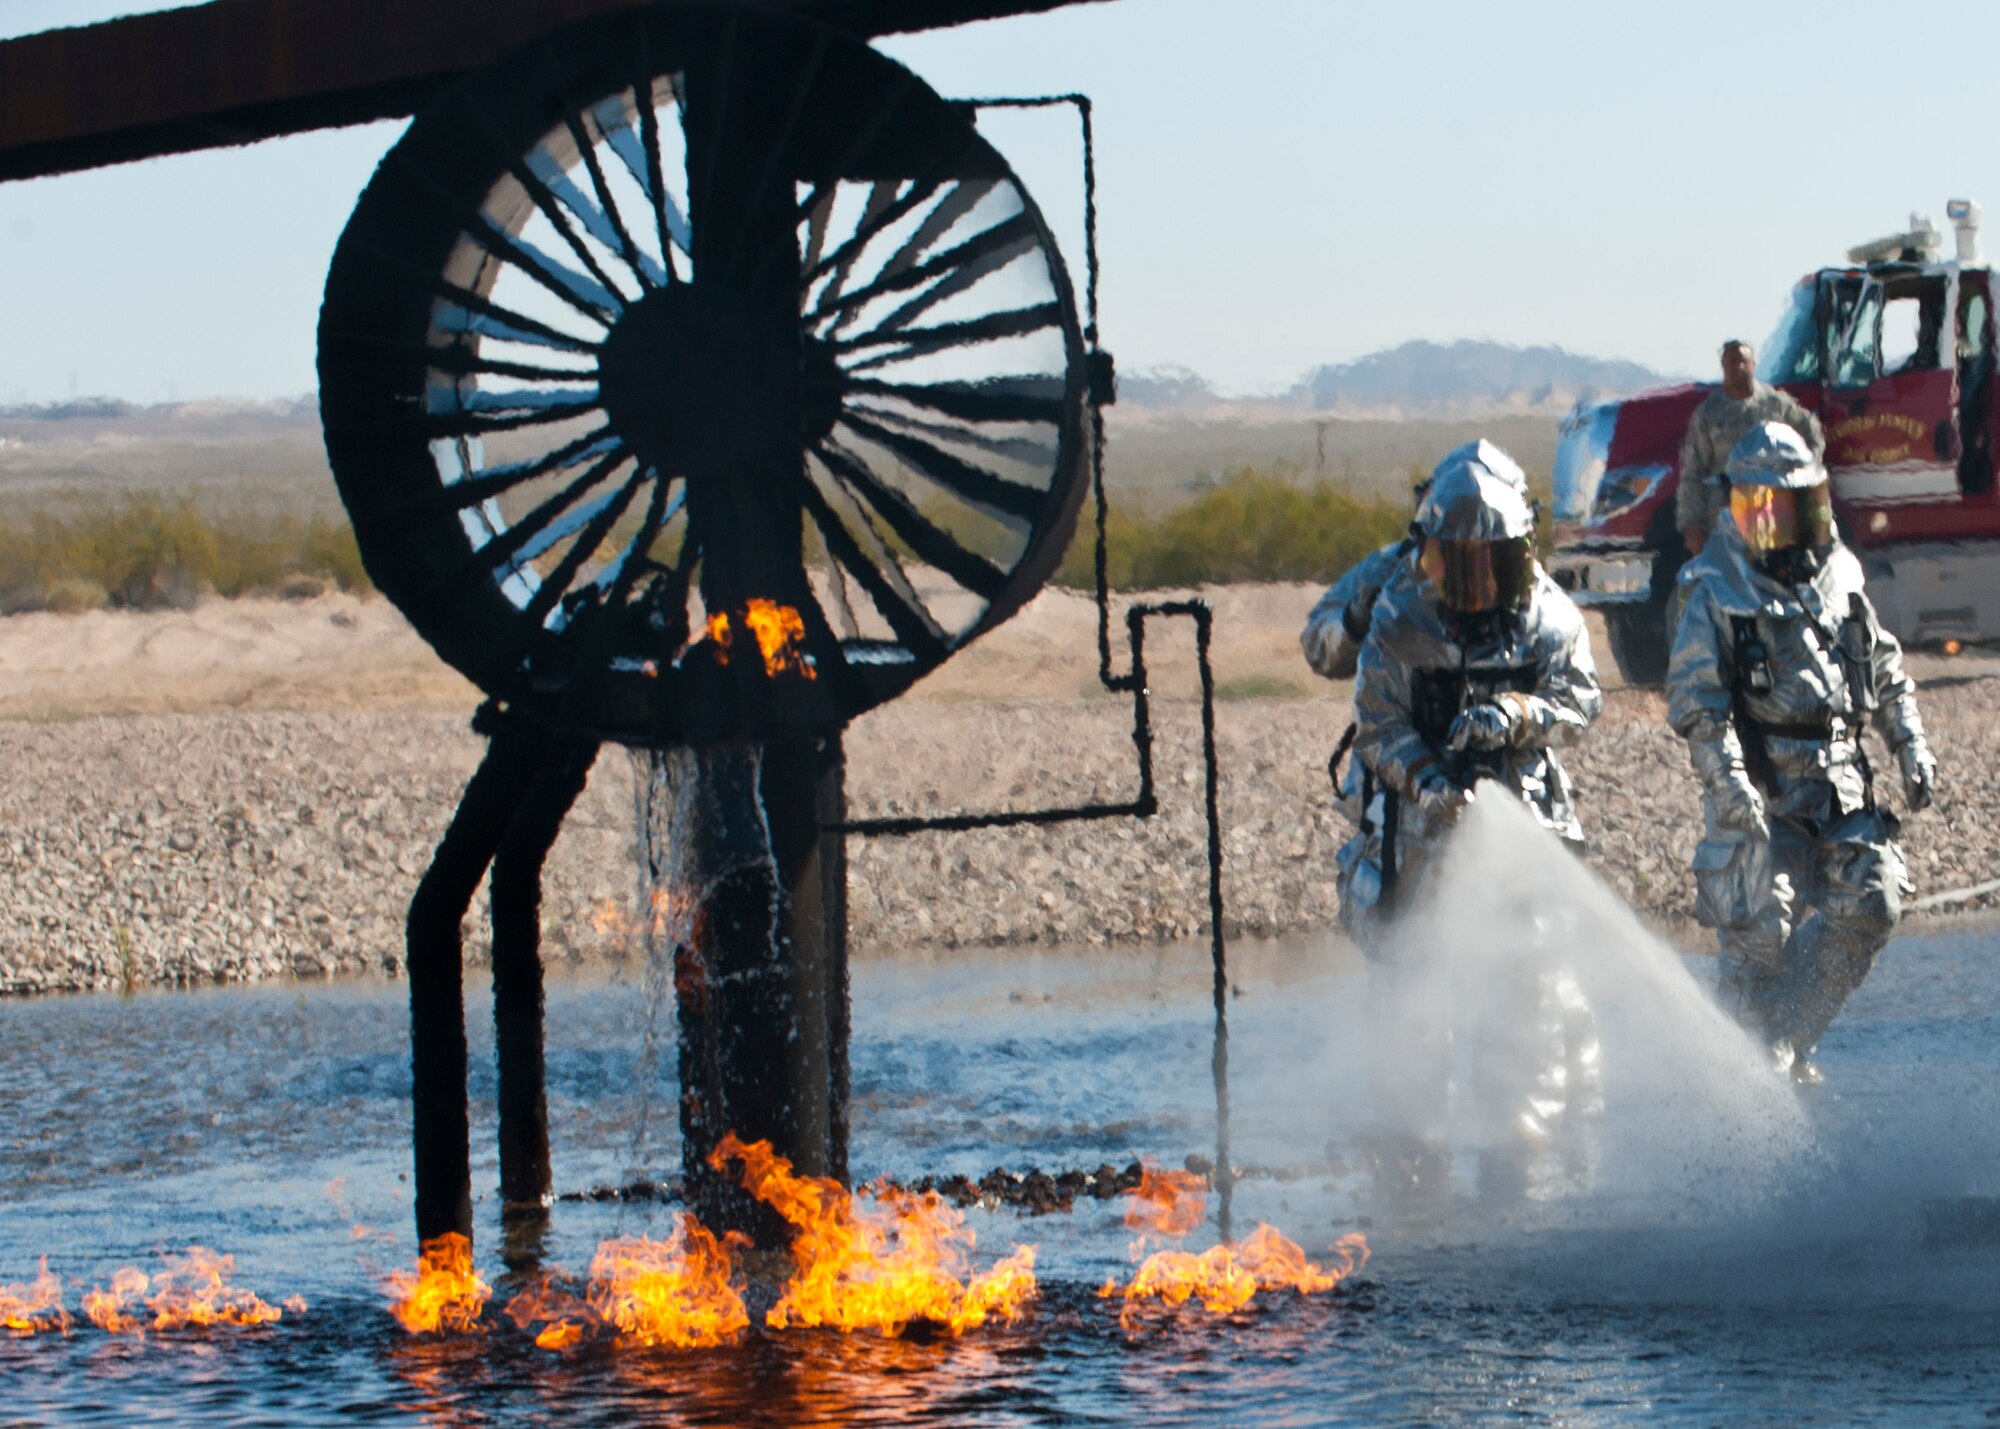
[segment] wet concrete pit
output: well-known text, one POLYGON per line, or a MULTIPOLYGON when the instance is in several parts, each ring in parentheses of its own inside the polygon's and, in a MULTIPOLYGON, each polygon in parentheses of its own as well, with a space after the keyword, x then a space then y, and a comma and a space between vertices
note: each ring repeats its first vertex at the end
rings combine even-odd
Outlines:
MULTIPOLYGON (((1609 1164, 1541 1173, 1517 1199, 1481 1198, 1465 1152, 1428 1196, 1394 1190, 1379 1169, 1364 1068, 1365 970, 1326 948, 1247 950, 1232 1008, 1240 1228, 1268 1219, 1318 1258, 1364 1223, 1375 1259, 1331 1294, 1265 1294, 1232 1316, 1166 1312, 1128 1332, 1096 1287, 1131 1272, 1122 1198, 1077 1194, 1067 1215, 971 1208, 982 1266, 1018 1243, 1037 1245, 1040 1294, 1022 1321, 949 1336, 753 1330, 714 1350, 540 1349, 491 1309, 481 1336, 413 1339, 387 1315, 381 1277, 411 1262, 404 988, 392 984, 16 1002, 1 1051, 0 1283, 29 1281, 46 1253, 74 1311, 79 1290, 197 1243, 235 1254, 237 1281, 271 1301, 301 1294, 311 1308, 265 1328, 110 1336, 85 1324, 66 1337, 0 1338, 0 1402, 10 1423, 697 1423, 1265 1423, 1875 1419, 1916 1423, 1984 1421, 2000 1399, 2000 1246, 1979 1231, 1979 1196, 2000 1192, 2000 1133, 1991 1073, 2000 1002, 1992 934, 1899 939, 1822 1049, 1830 1084, 1805 1111, 1811 1143, 1765 1176, 1763 1148, 1634 1177, 1609 1164)), ((976 1186, 995 1167, 1179 1166, 1211 1137, 1205 952, 1028 954, 1019 950, 856 965, 854 1163, 858 1176, 976 1186)), ((679 1159, 669 1055, 647 1067, 646 1045, 671 1045, 638 979, 557 979, 550 987, 550 1087, 559 1191, 663 1181, 679 1159)), ((662 1230, 675 1209, 654 1198, 559 1203, 546 1260, 580 1272, 605 1237, 662 1230)), ((496 1205, 488 1005, 473 989, 475 1147, 481 1270, 507 1296, 496 1205)), ((1616 1048, 1606 1044, 1604 1127, 1649 1115, 1618 1095, 1616 1048)))

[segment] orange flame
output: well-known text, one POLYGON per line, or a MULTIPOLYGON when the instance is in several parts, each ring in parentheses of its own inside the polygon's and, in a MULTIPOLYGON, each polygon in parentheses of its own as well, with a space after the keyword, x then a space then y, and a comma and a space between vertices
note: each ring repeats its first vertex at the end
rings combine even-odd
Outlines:
POLYGON ((682 1212, 664 1241, 641 1236, 612 1239, 600 1245, 591 1265, 590 1308, 604 1322, 617 1330, 621 1343, 703 1348, 730 1342, 748 1328, 749 1320, 732 1256, 734 1248, 748 1244, 748 1238, 735 1231, 719 1239, 691 1216, 682 1212))
POLYGON ((68 1335, 74 1320, 62 1304, 60 1279, 48 1271, 47 1256, 39 1259, 37 1278, 30 1284, 0 1285, 0 1326, 19 1338, 53 1331, 68 1335))
POLYGON ((83 1312, 92 1324, 109 1333, 124 1333, 142 1330, 144 1322, 138 1314, 127 1313, 129 1308, 137 1305, 150 1284, 149 1277, 134 1267, 127 1266, 115 1271, 109 1289, 94 1289, 85 1293, 82 1299, 83 1312))
POLYGON ((569 1348, 581 1340, 584 1330, 578 1325, 565 1319, 545 1327, 536 1337, 535 1343, 541 1348, 553 1350, 569 1348))
POLYGON ((481 1333, 480 1316, 493 1290, 478 1276, 473 1266, 471 1241, 458 1232, 448 1232, 423 1243, 417 1272, 393 1271, 387 1278, 384 1289, 395 1298, 390 1311, 410 1333, 481 1333))
POLYGON ((165 1267, 155 1278, 127 1265, 114 1273, 109 1289, 94 1289, 83 1296, 82 1309, 91 1322, 108 1333, 133 1333, 149 1328, 164 1331, 225 1325, 253 1326, 280 1322, 285 1308, 302 1314, 308 1306, 296 1295, 283 1302, 283 1309, 266 1302, 252 1292, 229 1284, 234 1270, 234 1257, 192 1245, 185 1256, 165 1256, 165 1267), (151 1317, 135 1312, 142 1307, 151 1317))
MULTIPOLYGON (((816 679, 817 671, 804 654, 805 627, 800 611, 759 596, 747 602, 742 618, 756 641, 766 674, 773 677, 788 672, 796 672, 808 680, 816 679)), ((717 663, 727 665, 734 643, 734 631, 727 613, 717 612, 707 617, 707 635, 714 645, 717 663)))
POLYGON ((504 1307, 504 1313, 524 1330, 538 1322, 546 1322, 535 1338, 538 1346, 548 1349, 568 1348, 582 1339, 584 1332, 578 1320, 588 1316, 589 1308, 584 1302, 557 1287, 553 1280, 545 1276, 535 1284, 515 1295, 504 1307))
POLYGON ((668 941, 698 907, 699 901, 692 890, 662 886, 654 889, 648 899, 649 915, 643 917, 629 910, 616 898, 602 898, 593 908, 589 916, 591 927, 598 935, 633 944, 648 938, 656 944, 668 941))
POLYGON ((593 1257, 587 1303, 546 1277, 510 1299, 504 1312, 524 1330, 541 1323, 535 1342, 544 1349, 565 1349, 583 1340, 589 1327, 609 1327, 621 1344, 704 1348, 730 1342, 750 1325, 731 1253, 749 1240, 739 1233, 717 1238, 690 1215, 681 1212, 667 1238, 658 1241, 641 1235, 604 1241, 593 1257))
POLYGON ((722 1171, 730 1161, 742 1162, 741 1181, 748 1193, 771 1207, 797 1231, 791 1249, 794 1271, 765 1322, 774 1328, 827 1326, 845 1331, 872 1329, 894 1336, 916 1321, 932 1322, 956 1335, 996 1318, 1013 1323, 1036 1293, 1033 1246, 1019 1247, 984 1273, 963 1280, 974 1238, 959 1214, 934 1193, 914 1194, 877 1187, 872 1193, 877 1208, 862 1209, 846 1189, 830 1178, 800 1177, 764 1140, 746 1145, 729 1133, 709 1156, 710 1166, 722 1171))
POLYGON ((1126 1193, 1131 1199, 1123 1221, 1128 1228, 1177 1238, 1188 1234, 1201 1225, 1206 1199, 1206 1183, 1201 1176, 1189 1171, 1160 1171, 1149 1165, 1143 1165, 1139 1186, 1126 1193))
POLYGON ((1203 1179, 1187 1172, 1155 1172, 1150 1166, 1142 1169, 1141 1185, 1131 1191, 1124 1224, 1143 1233, 1132 1245, 1133 1258, 1145 1257, 1131 1281, 1121 1287, 1113 1277, 1100 1288, 1100 1298, 1123 1298, 1119 1321, 1129 1331, 1148 1302, 1172 1308, 1197 1300, 1210 1314, 1230 1314, 1250 1302, 1258 1291, 1290 1289, 1302 1294, 1327 1292, 1366 1263, 1370 1253, 1364 1237, 1354 1232, 1336 1241, 1332 1266, 1323 1267, 1307 1259, 1302 1248, 1269 1225, 1261 1223, 1243 1240, 1221 1243, 1198 1254, 1169 1248, 1146 1255, 1146 1231, 1179 1239, 1200 1225, 1206 1198, 1203 1179))

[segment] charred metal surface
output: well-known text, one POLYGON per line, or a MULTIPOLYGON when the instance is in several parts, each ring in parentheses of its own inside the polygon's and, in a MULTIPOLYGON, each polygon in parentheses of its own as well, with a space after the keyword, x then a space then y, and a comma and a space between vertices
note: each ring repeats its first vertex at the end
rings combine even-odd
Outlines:
MULTIPOLYGON (((425 0, 218 0, 205 4, 0 42, 0 180, 29 178, 412 114, 467 72, 559 26, 647 3, 637 0, 425 0)), ((1083 0, 771 0, 757 7, 808 16, 863 38, 1059 8, 1083 0)))

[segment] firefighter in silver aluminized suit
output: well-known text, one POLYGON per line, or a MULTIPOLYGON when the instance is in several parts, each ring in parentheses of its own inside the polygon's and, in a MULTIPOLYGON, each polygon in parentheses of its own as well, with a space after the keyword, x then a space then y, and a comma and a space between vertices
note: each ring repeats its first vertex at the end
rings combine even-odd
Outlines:
MULTIPOLYGON (((1420 540, 1414 522, 1408 535, 1375 551, 1339 578, 1317 602, 1299 638, 1308 665, 1325 679, 1352 679, 1375 607, 1385 588, 1403 577, 1416 578, 1415 559, 1420 540)), ((1390 816, 1387 793, 1358 755, 1347 763, 1344 775, 1339 771, 1358 734, 1358 726, 1350 722, 1331 760, 1337 806, 1364 836, 1351 841, 1336 862, 1344 925, 1358 939, 1371 924, 1379 878, 1379 839, 1370 840, 1390 816), (1360 891, 1353 886, 1357 872, 1363 880, 1360 891)), ((1525 501, 1529 500, 1526 476, 1505 450, 1482 438, 1453 449, 1414 490, 1419 511, 1432 484, 1468 472, 1482 473, 1516 489, 1525 501)))
POLYGON ((1871 721, 1897 761, 1906 803, 1912 811, 1930 806, 1937 775, 1896 640, 1883 629, 1864 590, 1861 566, 1835 533, 1826 472, 1797 431, 1768 421, 1748 431, 1728 458, 1730 516, 1679 578, 1684 604, 1667 675, 1669 723, 1685 738, 1705 792, 1705 835, 1694 857, 1698 917, 1719 934, 1721 996, 1738 1017, 1770 1039, 1779 1064, 1803 1083, 1819 1080, 1809 1056, 1894 929, 1906 888, 1895 815, 1878 804, 1860 732, 1871 721))
POLYGON ((1455 452, 1432 478, 1416 519, 1417 559, 1394 577, 1377 601, 1358 663, 1354 757, 1383 791, 1338 859, 1343 924, 1365 949, 1373 949, 1381 923, 1405 903, 1430 851, 1473 795, 1475 781, 1490 780, 1525 799, 1545 824, 1573 843, 1582 839, 1567 779, 1553 751, 1574 741, 1602 709, 1602 699, 1580 612, 1534 561, 1532 508, 1521 488, 1498 473, 1518 469, 1500 450, 1482 442, 1473 453, 1455 452))
MULTIPOLYGON (((1335 581, 1315 605, 1299 638, 1307 664, 1318 674, 1330 680, 1351 679, 1356 672, 1358 656, 1378 597, 1416 550, 1417 538, 1412 534, 1376 549, 1335 581)), ((1447 454, 1427 479, 1414 488, 1419 507, 1431 483, 1447 472, 1475 466, 1514 486, 1526 498, 1528 490, 1525 474, 1506 452, 1484 439, 1462 445, 1447 454)))

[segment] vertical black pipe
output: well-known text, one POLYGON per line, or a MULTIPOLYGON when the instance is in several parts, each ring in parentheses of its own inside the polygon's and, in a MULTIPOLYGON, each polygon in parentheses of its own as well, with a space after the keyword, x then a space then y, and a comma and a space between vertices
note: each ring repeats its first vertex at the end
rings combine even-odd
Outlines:
MULTIPOLYGON (((823 828, 843 807, 839 740, 780 732, 756 747, 755 817, 768 834, 770 860, 721 868, 680 958, 684 1144, 690 1194, 714 1228, 742 1228, 769 1244, 783 1229, 706 1165, 707 1153, 725 1132, 769 1141, 804 1174, 845 1174, 844 842, 823 828)), ((799 323, 798 179, 817 175, 801 166, 815 150, 796 130, 801 95, 817 81, 820 53, 813 42, 752 44, 746 39, 725 61, 689 71, 684 112, 695 272, 728 302, 735 345, 714 359, 743 365, 731 378, 742 410, 711 414, 732 440, 701 449, 687 464, 691 511, 699 501, 704 545, 699 589, 705 609, 739 621, 751 600, 771 600, 798 612, 810 648, 829 648, 832 637, 805 575, 802 508, 805 350, 799 323)), ((728 665, 734 716, 724 727, 755 732, 789 727, 775 712, 798 707, 800 673, 766 670, 745 640, 728 665)), ((842 678, 831 665, 818 678, 842 678)))
POLYGON ((845 949, 845 848, 843 836, 825 831, 844 812, 844 769, 838 740, 800 737, 773 740, 760 747, 755 795, 769 842, 769 860, 732 864, 712 886, 676 959, 685 1175, 699 1213, 713 1227, 745 1230, 769 1243, 783 1234, 776 1222, 737 1191, 733 1178, 708 1166, 707 1157, 726 1132, 746 1141, 767 1140, 803 1174, 846 1178, 848 988, 845 949))
POLYGON ((545 1080, 543 971, 539 953, 543 867, 564 819, 584 787, 598 747, 587 743, 555 749, 528 789, 493 858, 490 889, 493 1001, 498 1077, 498 1137, 503 1222, 545 1219, 552 1192, 545 1080))
POLYGON ((815 798, 819 830, 820 955, 824 962, 829 1112, 829 1176, 849 1185, 849 1133, 851 1002, 847 939, 848 922, 846 836, 838 830, 847 819, 844 785, 844 751, 839 733, 822 741, 820 766, 815 777, 815 798))
POLYGON ((467 1056, 462 985, 462 919, 547 750, 543 736, 518 722, 494 716, 489 705, 475 721, 475 729, 490 736, 486 755, 466 788, 454 817, 411 901, 405 932, 411 1008, 412 1120, 416 1227, 420 1245, 450 1231, 471 1237, 473 1231, 466 1087, 467 1056))

